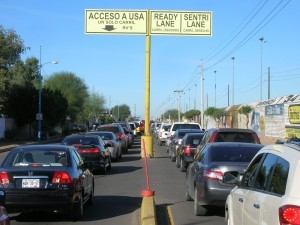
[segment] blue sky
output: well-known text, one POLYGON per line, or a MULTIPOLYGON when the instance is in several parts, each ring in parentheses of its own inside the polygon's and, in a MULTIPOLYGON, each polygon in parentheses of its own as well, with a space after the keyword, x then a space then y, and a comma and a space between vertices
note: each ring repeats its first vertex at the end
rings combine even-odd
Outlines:
POLYGON ((13 29, 31 49, 23 55, 23 59, 33 56, 39 58, 41 45, 42 51, 42 63, 54 60, 60 61, 57 65, 48 64, 43 67, 43 76, 51 76, 52 73, 64 71, 72 72, 84 80, 90 92, 96 92, 104 95, 108 107, 112 107, 118 104, 127 104, 131 109, 132 114, 144 118, 145 74, 145 56, 146 38, 142 35, 88 35, 84 33, 84 19, 85 9, 151 10, 198 11, 212 11, 212 37, 190 36, 152 36, 151 41, 150 110, 151 118, 156 118, 168 109, 177 109, 178 90, 182 90, 181 99, 182 112, 195 108, 200 110, 200 64, 203 64, 204 86, 204 107, 210 106, 225 107, 232 104, 232 87, 234 82, 234 104, 257 102, 268 98, 268 77, 267 72, 269 66, 271 75, 270 92, 271 98, 292 94, 299 94, 300 68, 300 39, 299 18, 300 1, 296 0, 192 0, 128 0, 124 1, 116 0, 96 1, 88 0, 82 1, 60 0, 0 0, 0 24, 7 29, 13 29), (262 96, 260 90, 261 64, 262 66, 262 96), (260 37, 264 37, 264 42, 259 41, 260 37))

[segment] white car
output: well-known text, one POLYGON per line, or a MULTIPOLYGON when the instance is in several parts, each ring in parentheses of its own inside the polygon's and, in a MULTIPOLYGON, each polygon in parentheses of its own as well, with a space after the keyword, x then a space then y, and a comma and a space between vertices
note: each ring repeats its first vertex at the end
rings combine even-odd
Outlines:
POLYGON ((171 126, 171 124, 163 123, 162 123, 157 132, 158 145, 161 146, 163 142, 164 143, 165 143, 169 134, 169 130, 171 126))
POLYGON ((261 149, 252 160, 248 166, 240 181, 232 174, 228 173, 224 179, 226 183, 236 183, 237 185, 230 193, 227 198, 225 208, 225 217, 228 225, 300 225, 300 146, 293 144, 276 144, 266 146, 261 149))

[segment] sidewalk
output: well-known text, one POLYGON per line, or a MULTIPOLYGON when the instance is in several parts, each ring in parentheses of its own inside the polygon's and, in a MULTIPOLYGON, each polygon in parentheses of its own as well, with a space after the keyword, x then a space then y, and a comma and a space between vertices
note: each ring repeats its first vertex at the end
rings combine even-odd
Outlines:
MULTIPOLYGON (((8 151, 18 146, 34 144, 39 144, 39 143, 38 141, 32 140, 24 140, 22 141, 0 141, 0 152, 3 152, 8 151)), ((42 140, 40 143, 40 144, 52 143, 57 142, 61 142, 62 138, 60 137, 54 137, 47 140, 42 140)))

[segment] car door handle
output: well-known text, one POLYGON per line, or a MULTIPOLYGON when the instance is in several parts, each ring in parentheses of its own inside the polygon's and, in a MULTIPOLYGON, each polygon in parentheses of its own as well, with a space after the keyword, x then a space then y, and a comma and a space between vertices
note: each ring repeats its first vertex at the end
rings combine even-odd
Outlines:
POLYGON ((239 201, 243 203, 244 201, 244 199, 243 198, 239 198, 239 201))
POLYGON ((258 209, 260 208, 260 204, 256 203, 253 205, 253 206, 258 209))

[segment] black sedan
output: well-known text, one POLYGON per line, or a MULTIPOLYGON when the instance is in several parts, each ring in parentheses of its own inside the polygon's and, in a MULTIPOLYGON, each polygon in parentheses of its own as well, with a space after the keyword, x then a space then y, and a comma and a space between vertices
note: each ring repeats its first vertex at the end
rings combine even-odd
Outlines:
POLYGON ((74 146, 79 154, 80 154, 84 161, 88 166, 89 169, 94 173, 101 172, 99 173, 106 174, 107 169, 111 169, 111 154, 108 148, 112 146, 110 143, 105 143, 98 135, 88 134, 79 135, 81 134, 77 135, 70 135, 65 137, 61 143, 61 144, 74 146))
POLYGON ((94 177, 74 147, 61 145, 28 145, 14 148, 6 157, 0 167, 0 193, 4 198, 4 205, 9 212, 23 212, 37 210, 41 210, 67 213, 74 220, 79 220, 83 215, 83 204, 92 204, 94 192, 94 177))
POLYGON ((195 160, 188 166, 186 174, 186 195, 185 193, 186 200, 190 200, 194 199, 194 215, 201 216, 207 215, 208 211, 211 206, 220 206, 225 207, 226 198, 235 185, 224 183, 224 179, 228 178, 223 176, 226 171, 228 174, 232 173, 232 176, 237 176, 238 172, 242 172, 255 155, 263 146, 262 144, 230 142, 218 142, 214 143, 207 143, 195 157, 195 160))

